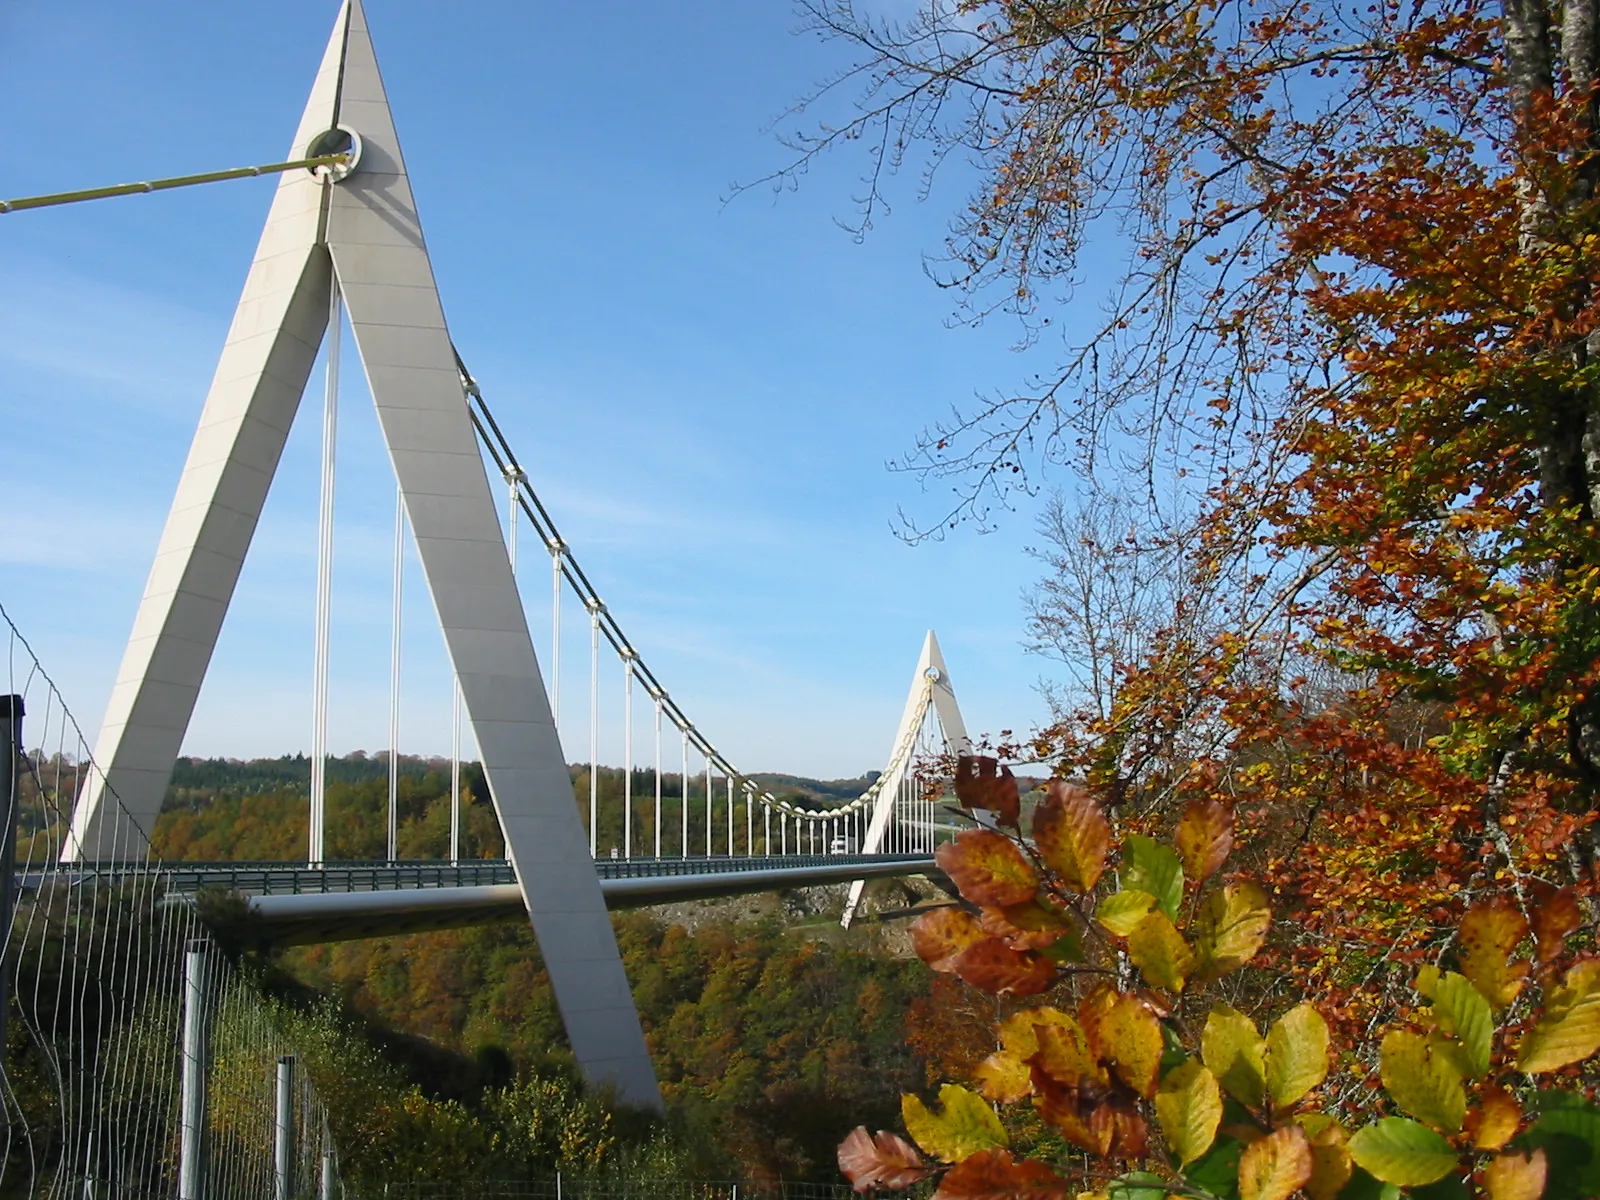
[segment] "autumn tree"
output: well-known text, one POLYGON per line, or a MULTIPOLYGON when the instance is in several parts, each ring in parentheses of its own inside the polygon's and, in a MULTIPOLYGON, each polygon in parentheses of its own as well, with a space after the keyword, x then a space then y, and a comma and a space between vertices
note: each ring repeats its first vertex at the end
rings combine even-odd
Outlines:
POLYGON ((1159 833, 1192 801, 1236 804, 1252 868, 1295 914, 1267 951, 1302 986, 1325 990, 1336 1029, 1355 1029, 1406 1004, 1416 966, 1445 952, 1472 900, 1506 883, 1525 912, 1559 885, 1594 891, 1600 789, 1600 397, 1596 376, 1597 28, 1594 0, 1427 0, 1342 6, 1305 0, 1193 0, 1136 8, 1097 0, 1016 0, 931 5, 907 23, 873 17, 840 0, 807 5, 812 28, 849 46, 856 61, 824 90, 855 89, 858 108, 837 124, 796 128, 797 165, 848 140, 870 148, 861 224, 872 223, 891 175, 921 153, 932 176, 974 164, 978 183, 953 225, 941 276, 974 318, 1010 309, 1051 369, 928 433, 907 467, 957 484, 957 503, 912 536, 990 513, 1061 465, 1141 502, 1159 543, 1183 547, 1186 590, 1204 599, 1205 623, 1174 615, 1115 665, 1111 707, 1070 713, 1028 748, 1101 795, 1130 832, 1159 833), (1124 266, 1109 296, 1089 293, 1081 278, 1115 246, 1124 266))

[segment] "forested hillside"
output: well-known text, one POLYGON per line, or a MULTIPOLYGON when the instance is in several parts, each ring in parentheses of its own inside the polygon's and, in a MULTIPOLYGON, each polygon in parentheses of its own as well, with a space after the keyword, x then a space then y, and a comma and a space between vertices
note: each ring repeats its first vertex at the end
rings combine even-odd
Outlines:
MULTIPOLYGON (((830 916, 798 925, 774 899, 760 919, 698 925, 693 933, 644 911, 615 917, 618 938, 669 1108, 669 1124, 652 1133, 613 1123, 598 1106, 580 1104, 571 1086, 573 1066, 536 942, 523 923, 302 948, 273 956, 271 974, 299 1016, 293 1017, 330 1089, 351 1171, 384 1178, 441 1180, 588 1168, 837 1182, 834 1147, 855 1120, 894 1121, 901 1091, 921 1084, 930 1068, 905 1036, 905 1016, 930 978, 920 961, 887 952, 875 927, 860 927, 844 938, 830 916)), ((171 860, 291 860, 305 856, 309 763, 299 757, 247 762, 181 759, 154 840, 159 854, 171 860)), ((327 845, 335 858, 376 859, 384 856, 387 760, 355 755, 329 763, 327 845)), ((449 762, 402 759, 400 774, 400 855, 442 858, 449 844, 449 762)), ((504 852, 478 767, 463 767, 464 854, 495 857, 504 852)), ((869 780, 825 781, 775 776, 771 783, 797 798, 856 794, 869 780)), ((653 775, 637 771, 634 788, 641 818, 655 796, 653 775)), ((600 768, 601 797, 621 800, 622 771, 600 768)), ((575 795, 587 803, 588 769, 573 768, 575 795)), ((690 778, 690 797, 704 800, 704 779, 690 778)), ((691 847, 704 836, 691 804, 691 847)), ((679 796, 680 779, 667 775, 663 790, 679 796)))

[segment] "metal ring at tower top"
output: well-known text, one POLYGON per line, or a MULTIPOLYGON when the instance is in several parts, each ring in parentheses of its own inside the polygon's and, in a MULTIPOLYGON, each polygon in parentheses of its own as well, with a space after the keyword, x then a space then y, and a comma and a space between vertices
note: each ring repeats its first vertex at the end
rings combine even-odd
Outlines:
POLYGON ((942 674, 938 667, 934 666, 929 666, 924 673, 926 679, 932 683, 937 683, 942 679, 942 674))
POLYGON ((354 172, 360 160, 363 146, 360 136, 352 129, 343 125, 337 125, 312 138, 304 153, 308 159, 335 154, 345 154, 344 162, 316 166, 307 169, 320 181, 340 182, 354 172))

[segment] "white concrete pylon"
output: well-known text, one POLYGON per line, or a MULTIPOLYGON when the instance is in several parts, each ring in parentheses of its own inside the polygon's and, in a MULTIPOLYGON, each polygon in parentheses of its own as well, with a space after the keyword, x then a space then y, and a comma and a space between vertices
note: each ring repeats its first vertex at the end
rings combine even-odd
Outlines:
MULTIPOLYGON (((901 719, 891 746, 889 765, 878 781, 877 799, 859 854, 877 853, 882 847, 900 787, 912 765, 916 742, 929 708, 933 708, 949 754, 969 754, 971 746, 935 632, 930 629, 926 635, 901 719)), ((865 884, 863 879, 851 883, 841 925, 848 927, 857 911, 865 884)))
POLYGON ((659 1108, 660 1095, 587 844, 539 667, 506 555, 495 500, 474 436, 452 345, 360 0, 345 0, 291 149, 296 155, 334 129, 354 131, 360 150, 355 170, 338 182, 300 170, 282 175, 191 447, 95 748, 106 779, 92 781, 78 797, 66 859, 143 855, 279 458, 326 328, 332 278, 337 277, 414 537, 506 842, 577 1060, 589 1083, 612 1086, 623 1103, 659 1108))

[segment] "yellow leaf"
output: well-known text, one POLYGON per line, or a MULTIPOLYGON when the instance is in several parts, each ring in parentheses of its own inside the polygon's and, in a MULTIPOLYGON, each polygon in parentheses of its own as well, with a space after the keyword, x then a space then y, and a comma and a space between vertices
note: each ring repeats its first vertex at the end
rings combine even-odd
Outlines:
POLYGON ((1102 1086, 1110 1081, 1089 1048, 1085 1032, 1075 1022, 1070 1025, 1041 1025, 1036 1027, 1038 1050, 1032 1061, 1046 1074, 1056 1081, 1074 1088, 1086 1081, 1102 1086))
POLYGON ((1155 1091, 1164 1044, 1159 1021, 1146 1004, 1133 995, 1120 993, 1110 1010, 1099 1021, 1096 1032, 1100 1057, 1111 1059, 1118 1075, 1140 1096, 1148 1099, 1155 1091))
POLYGON ((974 1070, 973 1078, 983 1096, 990 1101, 1004 1104, 1018 1102, 1032 1093, 1031 1070, 1027 1064, 1003 1050, 984 1059, 974 1070))
POLYGON ((1312 1152, 1305 1133, 1299 1126, 1289 1124, 1245 1147, 1239 1162, 1238 1183, 1240 1200, 1286 1200, 1295 1191, 1310 1181, 1313 1169, 1312 1152))
POLYGON ((1130 957, 1151 984, 1174 992, 1181 991, 1195 961, 1194 954, 1165 913, 1158 910, 1147 915, 1134 929, 1127 940, 1130 957))
POLYGON ((1600 1048, 1600 960, 1587 960, 1572 966, 1560 986, 1553 988, 1544 1016, 1524 1038, 1519 1051, 1517 1069, 1530 1074, 1546 1072, 1586 1059, 1600 1048))
POLYGON ((1389 1095, 1402 1110, 1441 1133, 1454 1134, 1462 1131, 1466 1110, 1466 1098, 1461 1070, 1449 1055, 1440 1052, 1425 1036, 1411 1031, 1395 1029, 1385 1034, 1380 1049, 1380 1076, 1389 1095))
POLYGON ((1205 1064, 1230 1094, 1249 1109, 1260 1109, 1265 1093, 1264 1042, 1250 1018, 1228 1006, 1219 1004, 1209 1014, 1202 1036, 1202 1054, 1205 1064))
POLYGON ((1510 958, 1517 945, 1529 932, 1526 920, 1509 900, 1500 898, 1471 907, 1464 916, 1459 936, 1461 972, 1497 1010, 1508 1005, 1520 991, 1527 968, 1526 963, 1513 963, 1510 958))
POLYGON ((1042 1025, 1066 1026, 1077 1029, 1077 1022, 1070 1015, 1051 1007, 1041 1007, 1017 1012, 1000 1023, 998 1033, 1002 1046, 1015 1058, 1025 1061, 1039 1051, 1035 1026, 1042 1025))
POLYGON ((1155 909, 1158 902, 1156 896, 1134 888, 1114 893, 1104 898, 1096 910, 1095 919, 1113 934, 1120 937, 1127 937, 1145 916, 1155 909))
POLYGON ((1222 1114, 1222 1096, 1216 1077, 1200 1061, 1189 1059, 1166 1074, 1153 1101, 1162 1132, 1181 1164, 1186 1165, 1206 1152, 1213 1144, 1222 1114))
POLYGON ((1544 1149, 1540 1148, 1527 1155, 1509 1152, 1498 1155, 1483 1166, 1482 1177, 1485 1192, 1489 1200, 1538 1200, 1543 1194, 1546 1182, 1547 1166, 1544 1149))
POLYGON ((960 1162, 981 1150, 1007 1146, 1008 1137, 996 1113, 980 1096, 958 1085, 946 1084, 940 1088, 939 1101, 942 1111, 938 1113, 931 1112, 914 1094, 902 1094, 902 1115, 908 1132, 922 1150, 946 1162, 960 1162))
POLYGON ((1303 1003, 1283 1015, 1274 1025, 1267 1036, 1265 1070, 1268 1091, 1277 1110, 1286 1110, 1325 1080, 1329 1065, 1329 1031, 1324 1019, 1310 1003, 1303 1003))
POLYGON ((1256 885, 1247 881, 1240 881, 1210 894, 1196 918, 1193 929, 1197 979, 1216 979, 1242 966, 1255 956, 1265 939, 1271 920, 1270 907, 1264 892, 1256 885))

